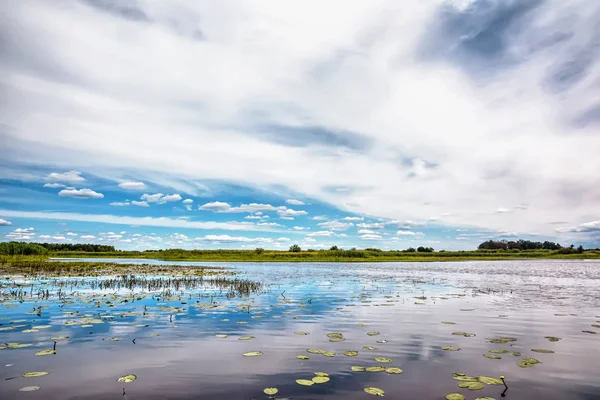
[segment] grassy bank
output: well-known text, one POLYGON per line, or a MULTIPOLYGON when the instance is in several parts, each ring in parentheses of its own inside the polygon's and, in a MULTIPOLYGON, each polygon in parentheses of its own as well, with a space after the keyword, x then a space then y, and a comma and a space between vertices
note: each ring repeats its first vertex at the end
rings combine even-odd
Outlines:
POLYGON ((167 250, 163 251, 146 251, 142 252, 132 251, 98 252, 52 252, 47 255, 53 257, 78 258, 87 257, 159 259, 169 261, 204 261, 227 262, 383 262, 402 261, 411 262, 446 261, 493 260, 528 259, 600 259, 600 251, 596 250, 586 251, 582 253, 564 254, 557 251, 543 250, 516 251, 510 250, 447 251, 433 252, 428 253, 416 252, 388 251, 358 250, 331 250, 291 252, 285 251, 203 250, 167 250))

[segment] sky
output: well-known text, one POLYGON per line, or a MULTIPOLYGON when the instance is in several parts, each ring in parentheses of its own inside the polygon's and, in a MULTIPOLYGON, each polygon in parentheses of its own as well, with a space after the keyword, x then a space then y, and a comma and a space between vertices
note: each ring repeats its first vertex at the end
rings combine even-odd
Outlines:
POLYGON ((196 248, 253 248, 286 249, 292 244, 315 249, 331 247, 398 249, 421 246, 452 250, 476 248, 481 241, 521 238, 600 248, 600 2, 585 0, 504 0, 306 1, 82 0, 76 1, 8 0, 0 12, 0 240, 111 244, 120 249, 196 248))

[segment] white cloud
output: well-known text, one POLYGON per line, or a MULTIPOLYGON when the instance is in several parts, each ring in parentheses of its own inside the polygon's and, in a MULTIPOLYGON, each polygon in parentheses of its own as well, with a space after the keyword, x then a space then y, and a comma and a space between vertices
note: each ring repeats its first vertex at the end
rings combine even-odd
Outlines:
POLYGON ((358 227, 364 229, 381 229, 385 228, 385 224, 384 223, 380 223, 375 222, 371 223, 360 223, 356 225, 358 227))
POLYGON ((148 202, 144 201, 131 201, 131 204, 135 206, 142 207, 149 207, 149 206, 148 202))
POLYGON ((137 234, 133 234, 132 237, 140 237, 143 235, 139 234, 135 233, 137 234))
POLYGON ((152 195, 150 194, 145 193, 139 198, 142 200, 148 203, 158 203, 161 199, 163 196, 163 194, 161 193, 157 193, 152 195))
POLYGON ((243 218, 248 219, 250 219, 259 220, 263 218, 261 216, 253 215, 249 215, 243 218))
POLYGON ((381 240, 382 238, 382 236, 375 234, 365 234, 360 236, 360 238, 363 240, 381 240))
POLYGON ((188 199, 183 200, 183 202, 182 203, 186 205, 194 204, 193 203, 194 201, 193 200, 188 198, 188 199))
POLYGON ((29 228, 18 228, 11 232, 5 235, 5 239, 6 238, 10 240, 30 240, 34 238, 35 234, 35 232, 34 234, 35 229, 31 227, 29 228))
POLYGON ((231 208, 230 204, 225 202, 216 201, 214 202, 210 202, 203 205, 199 207, 200 210, 204 210, 216 212, 223 212, 230 209, 231 208))
POLYGON ((62 188, 66 186, 64 184, 56 183, 47 183, 43 185, 43 187, 50 188, 62 188))
POLYGON ((95 199, 103 198, 105 196, 101 193, 98 193, 90 189, 85 188, 83 189, 65 189, 61 190, 58 194, 60 196, 73 197, 77 198, 86 199, 90 198, 95 199))
POLYGON ((49 174, 45 179, 49 181, 70 183, 72 184, 84 182, 86 180, 80 176, 81 172, 72 170, 74 171, 70 171, 63 173, 56 173, 54 172, 49 174))
POLYGON ((334 233, 330 231, 315 231, 317 232, 312 232, 305 235, 308 237, 326 237, 333 236, 334 233))
POLYGON ((288 242, 292 239, 285 237, 280 237, 274 240, 277 242, 288 242))
POLYGON ((51 237, 50 235, 41 235, 37 237, 40 239, 45 240, 52 238, 51 237))
POLYGON ((356 217, 346 216, 348 217, 344 217, 343 220, 350 221, 363 221, 364 219, 364 217, 356 217))
POLYGON ((283 225, 273 222, 259 222, 255 225, 260 226, 267 226, 276 227, 280 227, 283 225))
POLYGON ((234 213, 251 213, 260 212, 277 211, 278 207, 273 206, 269 204, 251 203, 249 204, 243 204, 238 207, 232 207, 225 211, 227 212, 234 213))
POLYGON ((358 229, 358 234, 375 234, 376 232, 371 230, 365 229, 360 229, 359 231, 358 229))
POLYGON ((562 233, 567 232, 600 232, 600 220, 596 221, 593 221, 566 228, 558 228, 557 231, 562 233))
POLYGON ((194 238, 195 241, 206 242, 210 242, 218 244, 221 243, 239 243, 260 242, 269 243, 273 241, 272 239, 268 238, 260 238, 262 237, 254 238, 240 236, 220 235, 207 235, 203 237, 194 238))
POLYGON ((318 221, 324 220, 326 220, 329 218, 326 216, 322 215, 320 216, 315 216, 310 219, 318 221))
POLYGON ((52 239, 55 240, 65 240, 66 238, 65 236, 61 235, 55 235, 57 236, 52 236, 52 239))
POLYGON ((287 220, 295 220, 295 218, 293 217, 281 216, 280 219, 287 220))
POLYGON ((303 231, 301 230, 306 230, 310 229, 309 227, 295 226, 292 228, 295 230, 303 231))
POLYGON ((147 187, 146 186, 143 182, 130 181, 126 181, 119 184, 118 187, 123 188, 121 189, 136 190, 143 190, 147 187))
POLYGON ((119 206, 117 207, 129 206, 130 204, 130 202, 112 202, 108 205, 113 206, 119 206))
POLYGON ((76 233, 71 232, 67 232, 66 235, 69 236, 78 236, 78 234, 76 233))
POLYGON ((11 226, 12 224, 12 222, 8 220, 0 218, 0 226, 11 226))
POLYGON ((414 236, 416 235, 415 232, 403 230, 398 230, 396 233, 397 235, 402 236, 414 236))
POLYGON ((281 218, 282 217, 292 217, 304 215, 309 214, 305 211, 303 210, 295 210, 284 207, 280 207, 277 211, 281 218))
POLYGON ((35 231, 36 230, 32 227, 28 227, 30 228, 18 228, 13 231, 15 233, 31 233, 35 231))
POLYGON ((350 222, 346 223, 337 221, 329 221, 325 222, 319 223, 317 225, 322 228, 335 231, 343 231, 348 229, 354 225, 354 224, 350 222))
POLYGON ((96 239, 96 236, 92 235, 83 235, 79 237, 84 240, 89 240, 96 239))
POLYGON ((286 202, 288 204, 300 206, 305 205, 305 203, 299 200, 291 199, 287 199, 286 202))
POLYGON ((173 194, 171 195, 167 195, 161 198, 159 202, 161 204, 167 203, 168 202, 172 202, 179 201, 183 198, 178 194, 173 194))
POLYGON ((57 212, 29 211, 21 211, 0 209, 0 214, 14 218, 24 218, 48 220, 71 221, 94 222, 108 224, 129 225, 146 226, 169 227, 173 228, 223 230, 239 230, 258 231, 262 230, 269 231, 268 227, 260 226, 253 224, 233 221, 229 222, 201 221, 191 221, 162 217, 141 217, 119 216, 103 214, 88 214, 57 212))
POLYGON ((512 211, 510 209, 502 208, 498 208, 497 210, 496 208, 496 213, 500 214, 509 213, 512 211))

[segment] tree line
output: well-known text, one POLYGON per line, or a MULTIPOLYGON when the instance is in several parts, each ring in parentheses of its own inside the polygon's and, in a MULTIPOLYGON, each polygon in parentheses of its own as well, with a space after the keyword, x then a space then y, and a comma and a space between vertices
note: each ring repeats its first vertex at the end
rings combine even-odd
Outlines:
POLYGON ((583 253, 585 250, 581 245, 576 248, 572 245, 565 247, 558 243, 548 241, 540 242, 520 239, 515 241, 503 240, 489 240, 482 243, 478 246, 478 250, 553 250, 563 254, 578 253, 583 253))
POLYGON ((92 252, 114 252, 115 250, 114 246, 110 245, 84 244, 70 244, 48 243, 34 243, 16 242, 0 242, 0 254, 9 255, 34 255, 47 254, 48 252, 67 251, 92 252))

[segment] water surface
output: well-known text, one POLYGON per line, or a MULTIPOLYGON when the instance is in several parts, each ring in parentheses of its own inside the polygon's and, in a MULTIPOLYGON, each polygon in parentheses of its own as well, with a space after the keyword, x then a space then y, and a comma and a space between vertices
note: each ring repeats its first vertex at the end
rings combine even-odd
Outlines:
MULTIPOLYGON (((126 399, 266 399, 263 388, 278 387, 276 398, 311 399, 371 399, 364 387, 380 387, 390 399, 444 399, 447 393, 459 392, 469 399, 488 396, 499 399, 505 386, 489 385, 478 391, 461 390, 451 376, 455 372, 496 377, 504 375, 509 388, 506 399, 600 399, 600 328, 591 326, 600 324, 600 262, 534 260, 495 262, 338 264, 302 263, 180 263, 229 267, 243 278, 265 282, 267 290, 247 298, 226 299, 225 293, 210 287, 166 297, 156 293, 143 295, 141 300, 124 302, 122 297, 132 293, 74 288, 66 299, 14 301, 2 293, 0 307, 0 328, 23 324, 21 328, 0 331, 0 342, 32 343, 31 347, 0 350, 0 399, 119 399, 126 390, 126 399), (351 366, 370 366, 401 367, 403 374, 351 372, 351 366), (301 387, 295 379, 311 379, 317 371, 327 372, 332 380, 327 383, 301 387), (35 352, 52 348, 55 336, 69 336, 57 343, 57 354, 37 357, 35 352), (482 357, 492 349, 520 352, 521 356, 502 354, 499 360, 482 357), (519 368, 516 363, 526 357, 536 357, 541 363, 529 368, 519 368), (70 325, 68 321, 85 316, 95 319, 94 323, 70 325), (115 380, 125 374, 137 374, 137 381, 122 384, 115 380), (35 378, 22 378, 23 373, 42 370, 51 374, 35 378), (346 340, 332 343, 326 335, 331 332, 341 332, 346 340), (490 343, 490 339, 509 336, 518 340, 503 344, 490 343), (335 353, 334 357, 308 353, 306 349, 320 349, 335 353), (19 392, 21 387, 39 385, 39 391, 19 392), (262 357, 243 357, 249 351, 263 351, 262 357), (31 333, 21 332, 35 326, 51 326, 31 333), (451 334, 459 331, 476 334, 470 338, 451 334), (379 363, 374 357, 389 357, 392 363, 379 363), (455 346, 461 351, 443 351, 440 346, 455 346), (531 352, 536 348, 553 350, 552 354, 531 352), (347 350, 359 351, 354 358, 343 355, 347 350), (559 342, 549 342, 544 336, 561 337, 559 342), (251 340, 237 340, 244 335, 256 336, 251 340), (32 312, 43 305, 41 317, 32 312), (311 357, 307 360, 296 359, 297 354, 311 357), (363 350, 363 346, 374 346, 378 350, 363 350)), ((110 259, 109 262, 178 264, 152 260, 110 259)), ((14 279, 4 276, 0 282, 7 286, 14 279)))

